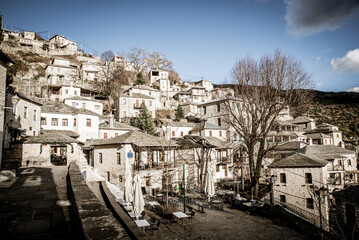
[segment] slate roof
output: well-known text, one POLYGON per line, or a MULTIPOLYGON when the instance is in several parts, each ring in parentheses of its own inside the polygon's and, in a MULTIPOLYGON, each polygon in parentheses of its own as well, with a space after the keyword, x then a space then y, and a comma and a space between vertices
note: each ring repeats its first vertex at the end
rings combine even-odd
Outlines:
POLYGON ((42 113, 56 113, 60 114, 62 113, 75 115, 76 114, 81 114, 88 115, 99 116, 99 115, 89 110, 85 109, 78 109, 74 107, 67 105, 63 103, 55 102, 57 103, 47 103, 42 106, 42 113))
POLYGON ((75 143, 79 143, 81 142, 73 138, 60 133, 60 132, 55 131, 52 133, 44 133, 37 136, 32 136, 25 139, 24 144, 40 143, 47 144, 60 144, 75 143))
POLYGON ((132 96, 128 95, 130 94, 125 94, 123 93, 119 96, 122 97, 133 98, 137 98, 152 99, 156 99, 152 97, 144 94, 138 93, 132 93, 132 96))
POLYGON ((154 136, 138 131, 130 131, 126 133, 114 138, 100 139, 93 139, 91 144, 89 145, 98 146, 102 145, 121 144, 133 144, 139 147, 174 147, 178 146, 175 142, 171 141, 168 141, 164 139, 154 136))
POLYGON ((26 100, 27 101, 29 101, 40 106, 44 105, 40 102, 26 96, 20 93, 16 92, 16 95, 20 98, 22 98, 26 100))
POLYGON ((301 153, 297 153, 295 154, 290 156, 286 158, 275 161, 268 167, 273 168, 298 168, 317 167, 325 167, 325 166, 330 163, 328 161, 313 157, 308 156, 301 153))
POLYGON ((310 138, 315 139, 327 138, 331 138, 331 136, 321 133, 304 133, 304 135, 310 138))
POLYGON ((277 146, 276 146, 274 150, 279 151, 298 150, 300 149, 304 146, 302 145, 306 145, 306 143, 305 142, 297 141, 292 141, 290 142, 284 143, 277 146))
POLYGON ((339 197, 341 198, 354 200, 358 205, 359 201, 359 185, 355 185, 357 186, 352 186, 339 191, 334 192, 331 194, 335 197, 339 197))
POLYGON ((158 90, 145 85, 136 85, 132 87, 131 87, 124 92, 126 92, 130 90, 131 89, 138 89, 145 90, 154 91, 158 92, 158 90))
POLYGON ((194 133, 199 132, 205 129, 213 129, 218 130, 222 130, 226 129, 222 127, 214 124, 203 121, 201 122, 196 124, 194 128, 193 128, 191 132, 194 133))
MULTIPOLYGON (((114 127, 110 129, 117 129, 134 130, 139 130, 138 128, 131 126, 125 123, 121 123, 117 122, 114 121, 113 126, 114 127)), ((105 122, 100 124, 99 127, 103 129, 105 128, 108 129, 110 128, 110 126, 108 122, 108 121, 105 122)))
POLYGON ((315 156, 322 159, 335 158, 341 157, 341 155, 346 154, 354 154, 354 151, 348 150, 344 148, 332 145, 309 145, 299 150, 301 153, 312 156, 315 156))
POLYGON ((165 119, 162 126, 175 127, 195 127, 196 125, 197 124, 193 123, 185 121, 186 122, 180 121, 167 121, 165 119))
POLYGON ((301 116, 299 117, 298 117, 292 120, 290 120, 290 122, 295 124, 306 123, 313 122, 314 120, 310 118, 302 116, 301 116))
POLYGON ((96 102, 100 103, 102 102, 95 99, 89 99, 84 97, 78 96, 72 96, 74 97, 70 97, 63 100, 65 101, 66 100, 74 100, 89 101, 96 102))
POLYGON ((44 134, 57 134, 57 133, 70 137, 74 138, 78 138, 80 135, 77 133, 73 131, 69 130, 43 130, 45 129, 41 130, 41 133, 44 134))

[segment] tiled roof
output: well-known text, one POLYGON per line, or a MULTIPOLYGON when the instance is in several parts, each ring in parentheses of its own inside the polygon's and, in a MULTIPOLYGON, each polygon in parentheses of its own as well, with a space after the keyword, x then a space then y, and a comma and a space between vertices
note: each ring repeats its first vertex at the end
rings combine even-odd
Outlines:
POLYGON ((139 147, 174 147, 178 146, 175 142, 171 141, 167 141, 167 140, 138 131, 131 131, 114 138, 100 139, 93 139, 91 144, 89 145, 98 146, 102 145, 119 144, 133 144, 139 147))
POLYGON ((76 143, 80 143, 79 141, 71 137, 65 135, 57 131, 55 131, 51 133, 44 133, 37 136, 35 136, 29 137, 25 139, 24 144, 38 143, 49 144, 59 144, 76 143))
POLYGON ((329 138, 331 138, 331 136, 321 133, 304 133, 305 136, 313 139, 329 138))
POLYGON ((27 101, 29 101, 33 103, 42 106, 40 105, 44 105, 42 103, 31 98, 19 93, 16 93, 16 96, 17 94, 19 98, 22 98, 26 100, 27 101))
POLYGON ((314 120, 310 118, 302 116, 301 116, 299 117, 298 117, 292 120, 290 120, 290 122, 295 124, 304 123, 313 122, 314 120))
POLYGON ((192 127, 192 128, 196 126, 196 124, 194 123, 189 122, 185 121, 186 122, 180 121, 165 121, 168 119, 164 120, 163 125, 161 126, 176 127, 192 127))
POLYGON ((275 161, 268 167, 273 168, 293 168, 312 167, 323 167, 330 163, 328 161, 313 157, 308 156, 301 153, 297 153, 295 154, 290 156, 286 158, 275 161))
POLYGON ((158 92, 158 90, 145 85, 136 85, 132 87, 131 87, 127 90, 125 92, 129 91, 131 89, 140 89, 145 90, 154 91, 158 92))
POLYGON ((42 106, 42 113, 55 113, 62 114, 60 113, 74 114, 81 114, 88 115, 99 116, 99 115, 89 110, 85 109, 78 109, 74 107, 70 106, 67 105, 62 103, 57 102, 55 103, 47 103, 42 106))

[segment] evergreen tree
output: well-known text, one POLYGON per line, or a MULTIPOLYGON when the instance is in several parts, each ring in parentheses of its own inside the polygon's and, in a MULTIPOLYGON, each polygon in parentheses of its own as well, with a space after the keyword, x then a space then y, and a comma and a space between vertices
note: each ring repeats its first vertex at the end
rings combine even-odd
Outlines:
POLYGON ((181 105, 178 105, 177 110, 176 108, 175 116, 177 120, 183 119, 184 117, 184 113, 183 109, 181 105))
POLYGON ((155 126, 154 121, 145 104, 143 103, 142 102, 139 114, 137 118, 137 121, 136 126, 145 132, 151 135, 154 135, 155 133, 155 126))
POLYGON ((145 81, 143 77, 142 72, 139 72, 136 77, 136 84, 139 85, 144 85, 145 83, 145 81))

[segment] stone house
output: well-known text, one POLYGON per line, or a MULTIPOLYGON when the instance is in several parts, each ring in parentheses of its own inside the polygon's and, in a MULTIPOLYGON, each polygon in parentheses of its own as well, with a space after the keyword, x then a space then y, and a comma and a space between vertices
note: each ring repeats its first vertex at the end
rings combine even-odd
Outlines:
POLYGON ((168 71, 160 70, 151 70, 149 73, 150 81, 150 85, 152 85, 157 81, 161 79, 167 79, 168 81, 169 77, 169 73, 168 71))
POLYGON ((289 121, 292 123, 298 125, 298 130, 302 132, 307 131, 313 130, 316 127, 314 119, 308 117, 302 116, 300 116, 298 117, 289 121))
POLYGON ((146 107, 154 119, 155 118, 156 104, 156 100, 154 97, 150 96, 140 93, 135 93, 131 91, 127 92, 129 93, 124 93, 119 96, 114 102, 115 112, 115 118, 117 121, 126 122, 128 119, 137 117, 139 113, 141 106, 142 103, 145 103, 146 107))
POLYGON ((91 111, 84 109, 78 109, 68 105, 61 103, 48 103, 43 105, 41 116, 41 125, 42 129, 49 130, 66 130, 73 131, 80 135, 79 141, 84 142, 88 139, 97 139, 99 132, 99 115, 91 111))
POLYGON ((123 190, 125 183, 125 176, 126 168, 130 169, 133 176, 136 174, 140 174, 142 178, 146 179, 144 186, 148 194, 155 189, 161 189, 163 181, 162 177, 164 169, 174 167, 175 159, 175 149, 178 145, 173 142, 169 141, 153 136, 137 131, 131 131, 114 138, 100 139, 93 140, 87 143, 89 151, 88 156, 92 156, 90 161, 90 165, 97 169, 99 174, 100 174, 113 184, 123 190))
POLYGON ((80 78, 80 75, 77 66, 70 63, 69 59, 58 57, 54 57, 50 64, 45 67, 45 73, 47 80, 47 84, 51 86, 55 85, 62 85, 66 82, 70 82, 71 81, 73 82, 80 78))
POLYGON ((199 116, 198 108, 198 104, 188 101, 189 102, 186 102, 180 103, 181 107, 182 106, 185 117, 190 116, 199 116))
POLYGON ((196 124, 196 126, 190 131, 190 135, 208 137, 215 137, 223 141, 227 141, 229 138, 230 137, 226 135, 229 134, 226 129, 221 126, 216 125, 208 122, 207 121, 203 121, 201 122, 196 124))
POLYGON ((48 96, 48 97, 51 101, 55 101, 62 102, 64 99, 72 97, 82 97, 90 99, 94 99, 96 92, 92 90, 80 87, 75 86, 71 83, 70 85, 50 86, 43 87, 43 96, 48 96))
POLYGON ((310 138, 314 139, 313 140, 313 143, 325 145, 330 145, 341 146, 342 143, 343 145, 342 138, 342 133, 337 126, 332 125, 328 124, 323 124, 319 125, 315 128, 311 130, 306 132, 305 134, 307 137, 314 136, 310 138))
POLYGON ((129 125, 125 123, 121 123, 116 121, 114 121, 113 116, 110 116, 108 120, 106 120, 99 125, 99 138, 110 138, 117 137, 130 131, 134 131, 139 130, 139 129, 129 125))
POLYGON ((269 132, 267 138, 267 142, 272 143, 280 143, 292 141, 297 141, 298 137, 294 134, 298 132, 298 126, 294 124, 287 121, 283 122, 284 121, 276 121, 269 132))
POLYGON ((273 192, 274 202, 286 207, 287 210, 299 216, 313 224, 326 230, 329 230, 329 200, 327 187, 329 183, 328 180, 328 167, 330 166, 330 162, 325 160, 305 155, 301 153, 297 153, 286 158, 275 161, 269 166, 271 170, 271 175, 277 176, 273 184, 273 192))
POLYGON ((197 125, 195 123, 191 123, 186 121, 185 119, 181 119, 180 121, 168 121, 164 120, 162 124, 160 132, 160 136, 166 138, 168 141, 172 138, 178 138, 183 137, 189 135, 190 131, 197 125))
POLYGON ((77 46, 76 42, 72 41, 68 39, 63 36, 55 34, 51 39, 50 37, 49 44, 50 42, 51 49, 59 49, 67 53, 76 53, 77 51, 77 46))
POLYGON ((84 97, 76 96, 72 96, 74 97, 65 98, 64 101, 65 104, 79 109, 82 108, 82 109, 86 109, 95 113, 101 116, 102 114, 103 116, 103 104, 101 101, 84 97))
POLYGON ((101 71, 101 66, 98 65, 98 63, 86 62, 82 62, 80 66, 80 70, 83 82, 84 81, 96 81, 99 79, 101 71))
POLYGON ((208 96, 206 95, 206 91, 204 87, 198 86, 193 86, 189 91, 191 95, 191 97, 190 101, 196 103, 201 103, 205 102, 209 100, 208 96))
POLYGON ((18 101, 15 107, 15 111, 11 114, 6 114, 5 134, 5 138, 4 147, 7 148, 10 146, 10 142, 17 140, 21 136, 35 136, 40 134, 40 129, 41 109, 42 103, 32 99, 19 93, 14 93, 8 92, 7 97, 7 102, 11 103, 11 99, 14 95, 18 96, 18 101))
POLYGON ((328 161, 330 163, 327 167, 327 174, 328 172, 327 180, 329 184, 329 190, 336 190, 344 188, 346 186, 358 183, 359 173, 357 163, 357 157, 354 151, 332 145, 309 145, 301 149, 298 151, 308 156, 317 158, 328 161))

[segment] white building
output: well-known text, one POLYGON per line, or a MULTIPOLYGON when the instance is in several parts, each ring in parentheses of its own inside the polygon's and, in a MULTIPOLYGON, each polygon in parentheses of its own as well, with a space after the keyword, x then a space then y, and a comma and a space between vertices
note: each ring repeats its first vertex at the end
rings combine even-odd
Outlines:
POLYGON ((81 97, 89 99, 89 100, 94 98, 96 93, 95 91, 71 85, 61 85, 59 86, 47 86, 43 88, 43 96, 48 96, 48 98, 52 101, 58 101, 62 102, 64 99, 68 98, 77 97, 81 97))
POLYGON ((161 79, 167 79, 168 81, 169 77, 169 73, 168 71, 160 70, 152 70, 152 72, 151 70, 149 74, 150 76, 150 85, 152 85, 157 81, 161 79))
POLYGON ((69 60, 64 58, 56 57, 52 60, 51 64, 46 66, 45 70, 45 74, 47 78, 47 85, 62 85, 66 83, 73 82, 75 82, 80 76, 76 65, 71 64, 69 60))
POLYGON ((41 116, 41 125, 42 129, 47 130, 65 130, 72 131, 80 135, 79 140, 84 143, 87 139, 97 139, 99 132, 99 115, 95 113, 85 109, 78 109, 67 105, 62 103, 48 103, 43 106, 41 116))
POLYGON ((168 140, 170 140, 172 138, 178 138, 183 137, 189 135, 190 131, 197 125, 194 123, 190 123, 188 122, 184 119, 183 119, 178 122, 176 121, 166 121, 162 123, 161 132, 160 131, 160 136, 165 138, 168 140))
POLYGON ((80 109, 86 109, 90 111, 94 112, 99 115, 102 115, 103 113, 103 103, 97 100, 78 96, 72 96, 74 97, 69 97, 64 99, 64 103, 67 105, 80 109))
POLYGON ((122 123, 114 121, 113 116, 110 116, 110 118, 104 122, 100 124, 99 129, 99 138, 112 138, 117 137, 126 133, 130 131, 138 131, 139 129, 129 125, 125 123, 122 123))
POLYGON ((52 49, 59 49, 65 52, 72 53, 76 53, 77 51, 77 46, 76 42, 70 40, 62 36, 56 34, 49 40, 52 49))

